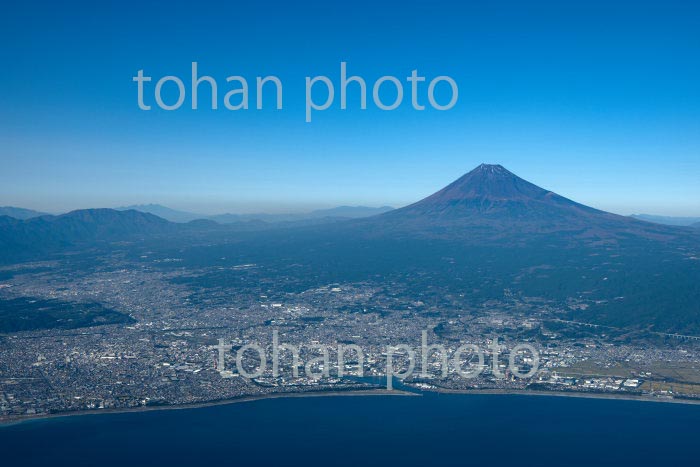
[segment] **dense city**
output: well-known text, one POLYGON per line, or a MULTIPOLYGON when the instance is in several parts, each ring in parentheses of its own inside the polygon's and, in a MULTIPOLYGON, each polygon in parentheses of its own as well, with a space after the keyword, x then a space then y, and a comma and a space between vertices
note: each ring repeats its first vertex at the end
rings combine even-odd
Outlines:
MULTIPOLYGON (((136 257, 118 250, 105 254, 82 270, 69 259, 11 265, 0 269, 0 298, 5 304, 24 298, 23 307, 57 303, 64 307, 99 304, 99 308, 84 307, 83 313, 98 314, 87 325, 73 326, 69 321, 12 332, 4 330, 0 337, 0 416, 5 420, 82 411, 143 409, 218 403, 291 394, 391 392, 397 394, 418 394, 422 391, 525 391, 601 397, 628 397, 692 402, 700 399, 700 341, 691 335, 631 334, 621 329, 562 320, 562 305, 504 290, 502 299, 486 301, 478 307, 467 305, 462 296, 438 290, 416 292, 403 282, 375 280, 329 284, 292 293, 274 285, 276 275, 258 263, 211 265, 195 268, 178 266, 182 259, 143 252, 136 257), (422 356, 421 345, 431 345, 428 355, 422 356), (218 276, 231 278, 230 285, 225 280, 210 282, 218 276), (250 347, 254 344, 264 351, 256 354, 250 347), (457 349, 466 344, 468 349, 455 356, 457 349), (342 360, 338 348, 346 347, 342 360)), ((585 301, 572 301, 563 308, 586 307, 585 301)))

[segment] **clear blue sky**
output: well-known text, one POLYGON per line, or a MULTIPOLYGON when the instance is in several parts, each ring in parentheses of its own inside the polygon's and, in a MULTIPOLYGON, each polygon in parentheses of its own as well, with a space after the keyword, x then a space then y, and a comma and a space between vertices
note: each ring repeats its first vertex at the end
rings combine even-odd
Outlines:
MULTIPOLYGON (((643 212, 673 215, 700 215, 700 6, 695 2, 602 2, 588 0, 539 2, 333 2, 273 4, 267 2, 179 3, 148 6, 141 2, 19 2, 4 6, 0 21, 0 203, 51 211, 152 202, 202 212, 290 211, 343 204, 402 205, 426 196, 482 162, 499 163, 532 182, 589 205, 624 214, 643 212), (332 109, 314 114, 313 123, 305 123, 304 77, 325 74, 338 83, 340 61, 371 84, 381 75, 395 75, 404 81, 413 68, 428 77, 451 75, 459 86, 459 101, 451 111, 413 111, 409 95, 396 111, 358 110, 356 92, 351 87, 347 110, 339 111, 339 97, 332 109), (138 110, 134 77, 139 68, 156 79, 172 73, 188 82, 191 61, 198 61, 200 73, 214 76, 221 86, 229 75, 241 75, 252 81, 259 75, 277 75, 284 83, 284 109, 232 111, 188 108, 189 101, 178 111, 138 110)), ((200 105, 210 96, 203 88, 200 105)))

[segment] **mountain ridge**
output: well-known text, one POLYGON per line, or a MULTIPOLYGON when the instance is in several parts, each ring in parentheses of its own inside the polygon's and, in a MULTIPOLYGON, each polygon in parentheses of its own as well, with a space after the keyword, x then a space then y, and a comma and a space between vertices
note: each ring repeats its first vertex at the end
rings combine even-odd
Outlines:
POLYGON ((108 242, 175 232, 174 224, 154 215, 133 210, 121 211, 105 208, 76 210, 56 216, 48 215, 21 220, 5 216, 0 219, 0 259, 20 259, 48 252, 53 252, 83 243, 108 242))
POLYGON ((352 206, 344 205, 326 209, 319 209, 307 212, 280 214, 261 213, 239 214, 228 213, 207 215, 177 210, 158 204, 141 204, 115 208, 117 210, 136 210, 142 212, 150 213, 172 222, 181 223, 190 222, 194 220, 208 220, 223 224, 229 224, 254 221, 260 221, 270 223, 293 222, 319 220, 324 218, 333 219, 348 219, 368 217, 395 209, 389 206, 372 207, 364 206, 352 206))
POLYGON ((630 217, 640 220, 660 224, 678 226, 692 226, 695 224, 700 224, 700 217, 682 217, 668 216, 645 214, 632 214, 630 217))
POLYGON ((37 211, 30 209, 16 207, 10 206, 2 206, 0 209, 0 216, 6 216, 21 220, 24 220, 37 217, 39 217, 50 214, 43 212, 37 211))

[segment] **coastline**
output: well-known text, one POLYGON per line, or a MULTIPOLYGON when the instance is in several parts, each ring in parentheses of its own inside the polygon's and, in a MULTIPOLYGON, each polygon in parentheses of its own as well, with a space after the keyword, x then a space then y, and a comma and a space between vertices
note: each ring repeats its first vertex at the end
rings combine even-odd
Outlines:
POLYGON ((693 405, 700 405, 700 399, 684 399, 666 398, 643 395, 604 393, 565 391, 522 390, 492 389, 473 389, 467 390, 439 388, 433 388, 425 391, 443 394, 449 394, 468 395, 472 394, 489 395, 535 396, 563 397, 589 399, 626 400, 626 401, 649 402, 693 405))
POLYGON ((243 396, 235 398, 197 403, 135 407, 131 408, 116 408, 70 411, 58 413, 30 415, 12 419, 0 419, 0 429, 11 426, 29 422, 49 419, 108 414, 117 414, 145 412, 167 410, 181 410, 220 406, 241 403, 252 402, 271 399, 313 397, 371 396, 420 396, 419 393, 397 390, 370 389, 323 391, 314 391, 279 393, 260 395, 243 396))
POLYGON ((494 389, 459 389, 433 388, 417 392, 406 391, 397 389, 389 390, 382 388, 372 389, 346 390, 336 391, 314 391, 279 393, 260 395, 243 396, 238 398, 187 404, 136 407, 132 408, 98 409, 48 414, 31 415, 19 418, 0 420, 0 429, 11 426, 36 421, 58 418, 107 414, 115 414, 145 412, 165 410, 183 410, 210 407, 265 400, 285 398, 363 396, 401 396, 420 397, 424 393, 466 395, 536 396, 545 397, 561 397, 591 399, 624 400, 629 401, 700 405, 700 400, 665 398, 641 395, 622 394, 592 393, 565 391, 520 390, 494 389))

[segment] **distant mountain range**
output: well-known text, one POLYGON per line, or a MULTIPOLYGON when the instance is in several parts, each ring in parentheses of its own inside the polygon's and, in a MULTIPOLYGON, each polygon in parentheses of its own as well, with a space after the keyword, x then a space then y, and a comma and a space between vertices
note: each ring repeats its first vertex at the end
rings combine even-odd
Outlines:
POLYGON ((318 225, 377 214, 392 209, 388 207, 376 208, 346 206, 303 214, 274 215, 268 214, 233 215, 229 214, 208 217, 171 209, 160 205, 151 204, 115 209, 83 209, 56 216, 18 208, 5 208, 5 212, 16 215, 0 215, 0 261, 13 261, 32 258, 48 252, 59 251, 64 248, 73 248, 93 242, 103 243, 122 240, 131 240, 161 235, 191 234, 197 232, 235 232, 274 229, 318 225))
POLYGON ((598 210, 581 204, 539 187, 515 175, 500 165, 482 164, 444 188, 420 201, 399 209, 385 207, 344 206, 301 214, 227 214, 207 216, 172 209, 156 204, 141 205, 112 209, 94 209, 80 210, 57 216, 53 216, 18 208, 3 208, 6 212, 25 217, 0 216, 0 245, 7 251, 13 251, 22 246, 28 251, 97 240, 107 241, 128 237, 199 230, 236 231, 267 230, 273 223, 276 228, 310 227, 309 232, 325 232, 331 235, 352 235, 358 238, 379 237, 454 239, 470 244, 525 244, 532 240, 595 242, 634 238, 665 240, 684 235, 683 230, 666 225, 647 222, 598 210))
POLYGON ((125 211, 132 210, 152 214, 168 221, 179 223, 184 223, 200 219, 206 219, 207 216, 197 214, 173 209, 157 204, 144 204, 140 205, 136 205, 114 208, 118 211, 125 211))
POLYGON ((253 221, 261 221, 270 223, 287 222, 298 222, 308 220, 333 219, 351 219, 368 217, 390 211, 392 207, 387 206, 377 207, 355 206, 342 206, 328 209, 316 210, 305 213, 275 214, 263 213, 241 214, 230 214, 206 215, 176 210, 157 204, 148 204, 116 208, 118 210, 135 210, 150 213, 172 222, 184 223, 199 219, 207 219, 223 224, 228 224, 253 221))
MULTIPOLYGON (((283 222, 296 222, 306 220, 333 219, 357 219, 373 216, 394 210, 391 206, 372 207, 360 206, 344 206, 301 213, 273 214, 267 213, 233 214, 229 213, 213 215, 207 215, 173 209, 159 204, 142 204, 114 208, 119 211, 134 210, 155 215, 171 222, 180 223, 185 223, 201 219, 210 220, 223 224, 228 224, 253 221, 260 221, 272 223, 283 222)), ((644 214, 632 214, 631 218, 664 225, 700 227, 700 217, 678 217, 644 214)), ((51 215, 47 213, 18 207, 6 206, 0 208, 0 216, 7 216, 22 220, 51 215)), ((428 200, 424 200, 420 203, 428 204, 428 200)), ((432 196, 438 198, 438 192, 432 196)), ((443 192, 440 196, 447 196, 443 192)))
POLYGON ((0 208, 0 216, 8 216, 17 219, 23 220, 43 216, 49 214, 45 213, 28 209, 6 206, 0 208))
POLYGON ((637 219, 660 224, 678 226, 687 226, 700 225, 700 217, 676 217, 655 215, 643 214, 634 214, 630 216, 637 219))
POLYGON ((59 251, 67 247, 73 247, 83 244, 91 245, 96 243, 125 240, 167 233, 173 233, 177 230, 174 224, 154 215, 133 210, 119 211, 108 209, 89 209, 74 211, 57 216, 48 215, 21 220, 7 216, 0 216, 0 260, 18 260, 32 258, 42 254, 59 251))
MULTIPOLYGON (((321 209, 308 212, 280 214, 261 213, 239 214, 233 214, 229 213, 213 215, 200 214, 173 209, 159 204, 142 204, 115 208, 116 211, 125 211, 132 210, 155 215, 171 222, 180 223, 186 223, 196 220, 210 220, 222 224, 228 224, 255 221, 260 221, 270 223, 296 223, 307 220, 319 221, 323 219, 332 220, 352 219, 369 217, 393 210, 390 206, 373 207, 359 206, 343 206, 327 209, 321 209)), ((51 214, 17 207, 6 206, 0 208, 0 216, 6 216, 21 220, 29 219, 44 216, 51 216, 51 214)))
POLYGON ((557 304, 564 319, 640 329, 700 334, 700 230, 652 223, 591 208, 534 185, 498 165, 482 164, 446 187, 412 205, 367 217, 359 217, 384 208, 339 208, 306 214, 304 219, 277 218, 276 222, 244 216, 226 218, 235 223, 223 225, 210 219, 188 220, 187 214, 152 205, 142 207, 179 220, 179 224, 139 210, 96 209, 76 211, 59 216, 44 216, 22 220, 0 215, 0 263, 43 258, 59 253, 115 244, 128 250, 130 242, 149 241, 148 249, 171 249, 167 254, 195 258, 199 265, 208 258, 235 258, 242 263, 268 262, 270 270, 301 290, 330 283, 377 280, 383 283, 399 284, 417 294, 440 289, 440 297, 461 296, 470 306, 479 307, 491 300, 503 300, 505 296, 517 296, 531 303, 557 304))

